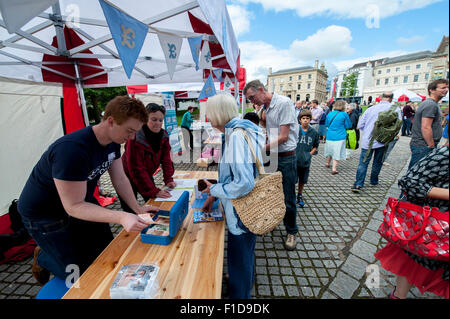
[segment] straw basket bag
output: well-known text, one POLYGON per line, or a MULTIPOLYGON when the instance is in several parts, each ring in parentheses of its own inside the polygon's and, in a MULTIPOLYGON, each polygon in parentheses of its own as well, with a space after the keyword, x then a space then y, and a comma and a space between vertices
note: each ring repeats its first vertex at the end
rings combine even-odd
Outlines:
POLYGON ((281 172, 276 172, 272 174, 266 174, 263 167, 258 158, 250 142, 245 130, 241 129, 249 147, 255 160, 259 175, 255 181, 255 185, 252 191, 246 195, 236 199, 232 199, 232 203, 236 210, 243 224, 254 234, 263 235, 271 231, 283 220, 285 213, 285 209, 284 196, 282 184, 282 176, 281 172))

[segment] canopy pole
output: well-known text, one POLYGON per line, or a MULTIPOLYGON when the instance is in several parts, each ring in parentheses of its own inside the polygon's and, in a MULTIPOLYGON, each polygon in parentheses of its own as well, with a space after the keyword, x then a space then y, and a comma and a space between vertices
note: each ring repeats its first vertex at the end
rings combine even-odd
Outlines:
POLYGON ((83 115, 86 128, 88 125, 89 127, 89 120, 87 112, 86 103, 84 94, 83 87, 80 75, 79 65, 78 61, 75 61, 74 67, 76 72, 76 86, 80 99, 81 104, 80 106, 82 110, 83 115))

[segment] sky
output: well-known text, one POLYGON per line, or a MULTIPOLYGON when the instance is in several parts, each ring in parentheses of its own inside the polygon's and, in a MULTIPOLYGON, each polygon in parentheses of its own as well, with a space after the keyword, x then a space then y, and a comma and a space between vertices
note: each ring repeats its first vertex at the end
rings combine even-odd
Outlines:
POLYGON ((443 37, 449 35, 449 0, 443 0, 324 0, 226 0, 228 10, 241 52, 241 64, 247 69, 247 82, 257 78, 266 83, 268 68, 272 67, 273 72, 283 69, 305 66, 314 66, 315 59, 319 59, 319 65, 324 62, 330 79, 338 72, 346 69, 357 63, 380 58, 397 56, 426 50, 435 51, 443 37))

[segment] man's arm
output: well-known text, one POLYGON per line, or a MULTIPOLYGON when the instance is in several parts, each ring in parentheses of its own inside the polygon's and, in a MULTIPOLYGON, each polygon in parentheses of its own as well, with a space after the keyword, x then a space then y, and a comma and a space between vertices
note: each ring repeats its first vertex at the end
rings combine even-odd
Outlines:
POLYGON ((86 181, 66 181, 53 178, 62 203, 65 210, 70 216, 83 220, 95 222, 114 223, 123 225, 124 229, 129 232, 134 231, 140 231, 149 225, 147 223, 136 215, 120 211, 113 211, 85 201, 86 191, 86 181))
POLYGON ((290 124, 286 124, 288 125, 281 125, 280 128, 280 133, 277 138, 271 141, 270 143, 266 144, 266 150, 275 149, 273 148, 278 148, 278 146, 288 141, 290 128, 290 124))
POLYGON ((433 118, 423 117, 421 123, 421 129, 422 135, 426 143, 427 143, 428 147, 432 148, 435 146, 433 138, 432 126, 433 118))

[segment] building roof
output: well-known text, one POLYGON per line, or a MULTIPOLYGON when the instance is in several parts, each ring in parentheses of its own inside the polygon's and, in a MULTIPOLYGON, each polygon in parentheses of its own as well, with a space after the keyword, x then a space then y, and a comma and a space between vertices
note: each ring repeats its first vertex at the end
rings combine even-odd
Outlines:
POLYGON ((268 76, 275 75, 279 75, 293 73, 301 72, 306 71, 318 71, 322 73, 326 76, 328 76, 326 72, 320 69, 309 66, 306 66, 302 67, 298 67, 294 68, 286 69, 279 70, 270 74, 268 74, 268 76))
POLYGON ((363 67, 365 67, 367 64, 369 62, 371 63, 372 67, 375 67, 376 63, 377 65, 382 63, 383 59, 376 59, 378 60, 368 61, 367 61, 355 64, 349 69, 351 69, 363 67))
POLYGON ((428 50, 426 51, 422 51, 405 55, 389 58, 385 58, 382 64, 383 65, 398 63, 416 60, 431 57, 433 54, 433 52, 428 50))

